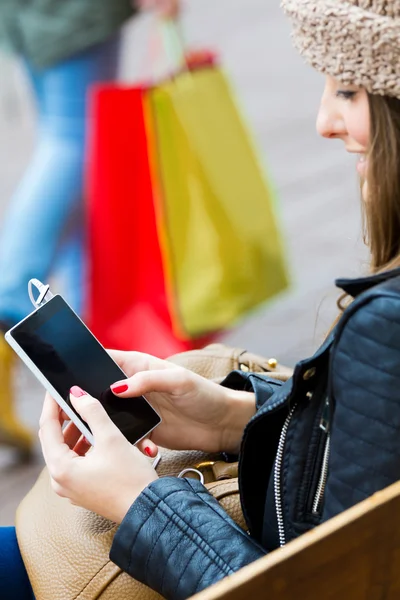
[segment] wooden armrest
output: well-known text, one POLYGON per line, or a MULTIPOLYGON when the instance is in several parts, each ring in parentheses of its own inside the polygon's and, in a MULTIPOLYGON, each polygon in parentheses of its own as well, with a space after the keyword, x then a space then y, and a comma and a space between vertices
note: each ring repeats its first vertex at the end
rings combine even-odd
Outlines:
POLYGON ((269 600, 359 600, 400 599, 400 481, 291 542, 285 547, 275 551, 200 593, 193 596, 193 600, 250 600, 257 598, 265 598, 269 600))

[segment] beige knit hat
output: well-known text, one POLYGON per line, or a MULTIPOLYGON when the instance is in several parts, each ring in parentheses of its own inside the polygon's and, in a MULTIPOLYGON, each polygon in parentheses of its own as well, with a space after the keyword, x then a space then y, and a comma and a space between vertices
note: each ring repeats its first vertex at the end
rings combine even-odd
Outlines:
POLYGON ((309 64, 319 71, 333 76, 346 84, 362 85, 370 93, 400 97, 400 0, 282 0, 282 7, 293 23, 293 40, 296 48, 309 64))

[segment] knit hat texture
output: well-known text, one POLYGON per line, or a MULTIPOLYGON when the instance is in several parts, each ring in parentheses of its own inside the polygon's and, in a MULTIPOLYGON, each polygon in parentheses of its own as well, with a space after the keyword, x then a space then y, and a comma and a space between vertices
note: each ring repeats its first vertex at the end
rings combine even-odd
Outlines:
POLYGON ((386 95, 400 98, 400 0, 281 0, 282 7, 292 22, 293 28, 292 34, 294 45, 307 62, 320 72, 333 76, 344 83, 362 86, 372 94, 386 95))

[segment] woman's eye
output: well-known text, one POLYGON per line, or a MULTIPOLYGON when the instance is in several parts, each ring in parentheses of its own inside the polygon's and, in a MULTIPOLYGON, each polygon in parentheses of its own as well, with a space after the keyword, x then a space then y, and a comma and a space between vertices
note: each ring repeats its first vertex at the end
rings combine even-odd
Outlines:
POLYGON ((356 93, 355 91, 345 90, 339 90, 336 92, 336 96, 344 99, 348 100, 352 99, 355 95, 356 93))

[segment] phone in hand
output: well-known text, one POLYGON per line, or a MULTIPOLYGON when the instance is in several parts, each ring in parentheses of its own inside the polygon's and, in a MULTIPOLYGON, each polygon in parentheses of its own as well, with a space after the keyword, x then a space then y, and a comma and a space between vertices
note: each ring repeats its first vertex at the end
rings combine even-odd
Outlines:
POLYGON ((146 436, 161 422, 161 418, 144 397, 132 398, 117 398, 109 388, 112 384, 127 377, 74 311, 60 295, 55 295, 7 332, 5 339, 91 444, 95 443, 91 430, 74 409, 69 398, 70 388, 76 385, 101 402, 112 421, 129 441, 134 444, 146 436))

